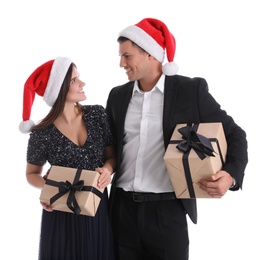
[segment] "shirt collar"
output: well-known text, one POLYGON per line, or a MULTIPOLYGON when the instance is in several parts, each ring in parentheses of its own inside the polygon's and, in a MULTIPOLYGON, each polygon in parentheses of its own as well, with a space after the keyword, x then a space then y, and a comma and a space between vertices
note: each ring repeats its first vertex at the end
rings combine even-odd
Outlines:
MULTIPOLYGON (((153 91, 154 89, 158 89, 161 93, 164 93, 164 88, 165 76, 166 75, 162 74, 158 81, 152 90, 153 91)), ((137 90, 139 93, 143 93, 142 89, 141 91, 138 84, 138 81, 136 81, 135 80, 133 89, 132 94, 133 97, 135 93, 137 90)))

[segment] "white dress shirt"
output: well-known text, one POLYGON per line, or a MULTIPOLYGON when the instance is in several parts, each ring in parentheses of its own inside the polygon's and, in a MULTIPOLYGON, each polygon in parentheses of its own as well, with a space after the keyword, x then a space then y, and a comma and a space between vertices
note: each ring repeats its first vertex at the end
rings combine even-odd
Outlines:
POLYGON ((165 151, 163 136, 163 122, 164 84, 165 77, 163 74, 152 90, 148 92, 144 92, 139 89, 138 82, 135 82, 125 121, 124 140, 123 156, 121 168, 122 172, 121 177, 118 179, 117 186, 122 188, 127 191, 146 192, 169 192, 174 191, 166 169, 163 158, 165 151))

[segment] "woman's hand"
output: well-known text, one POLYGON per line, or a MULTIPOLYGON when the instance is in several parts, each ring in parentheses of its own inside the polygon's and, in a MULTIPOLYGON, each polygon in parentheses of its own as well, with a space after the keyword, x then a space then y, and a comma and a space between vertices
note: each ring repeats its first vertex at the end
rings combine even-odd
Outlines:
POLYGON ((98 187, 100 188, 104 188, 108 186, 111 182, 111 176, 112 174, 107 168, 103 167, 101 168, 96 168, 96 171, 99 172, 100 176, 98 180, 98 187))
POLYGON ((52 206, 46 205, 44 202, 40 201, 40 202, 43 207, 43 209, 44 209, 49 212, 52 212, 53 210, 52 206))

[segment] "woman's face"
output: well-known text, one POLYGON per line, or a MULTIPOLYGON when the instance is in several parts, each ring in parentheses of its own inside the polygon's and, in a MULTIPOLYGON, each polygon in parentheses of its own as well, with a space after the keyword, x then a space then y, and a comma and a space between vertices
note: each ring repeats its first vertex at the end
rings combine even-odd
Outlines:
POLYGON ((84 85, 85 87, 85 83, 79 79, 79 74, 76 67, 74 66, 73 65, 72 75, 71 77, 70 86, 66 99, 67 102, 71 102, 75 103, 77 102, 84 101, 86 98, 85 92, 83 90, 84 85))

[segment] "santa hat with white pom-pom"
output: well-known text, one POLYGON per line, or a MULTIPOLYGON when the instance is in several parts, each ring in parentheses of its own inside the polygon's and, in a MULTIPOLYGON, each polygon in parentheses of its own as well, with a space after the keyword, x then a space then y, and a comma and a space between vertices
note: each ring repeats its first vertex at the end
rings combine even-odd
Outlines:
POLYGON ((135 43, 151 55, 160 62, 163 63, 166 49, 166 55, 169 62, 163 65, 163 73, 168 76, 175 75, 178 70, 178 65, 174 61, 173 62, 176 48, 176 44, 174 36, 170 32, 167 27, 164 23, 157 19, 151 18, 145 18, 138 23, 134 25, 129 26, 120 32, 119 35, 125 37, 129 39, 135 43))
POLYGON ((23 111, 22 115, 23 121, 19 125, 19 130, 23 133, 29 133, 35 124, 30 118, 32 105, 36 94, 42 96, 47 105, 51 107, 53 106, 58 96, 63 82, 69 68, 72 62, 69 58, 65 57, 59 57, 45 63, 40 66, 31 74, 27 80, 24 85, 23 104, 23 111))

